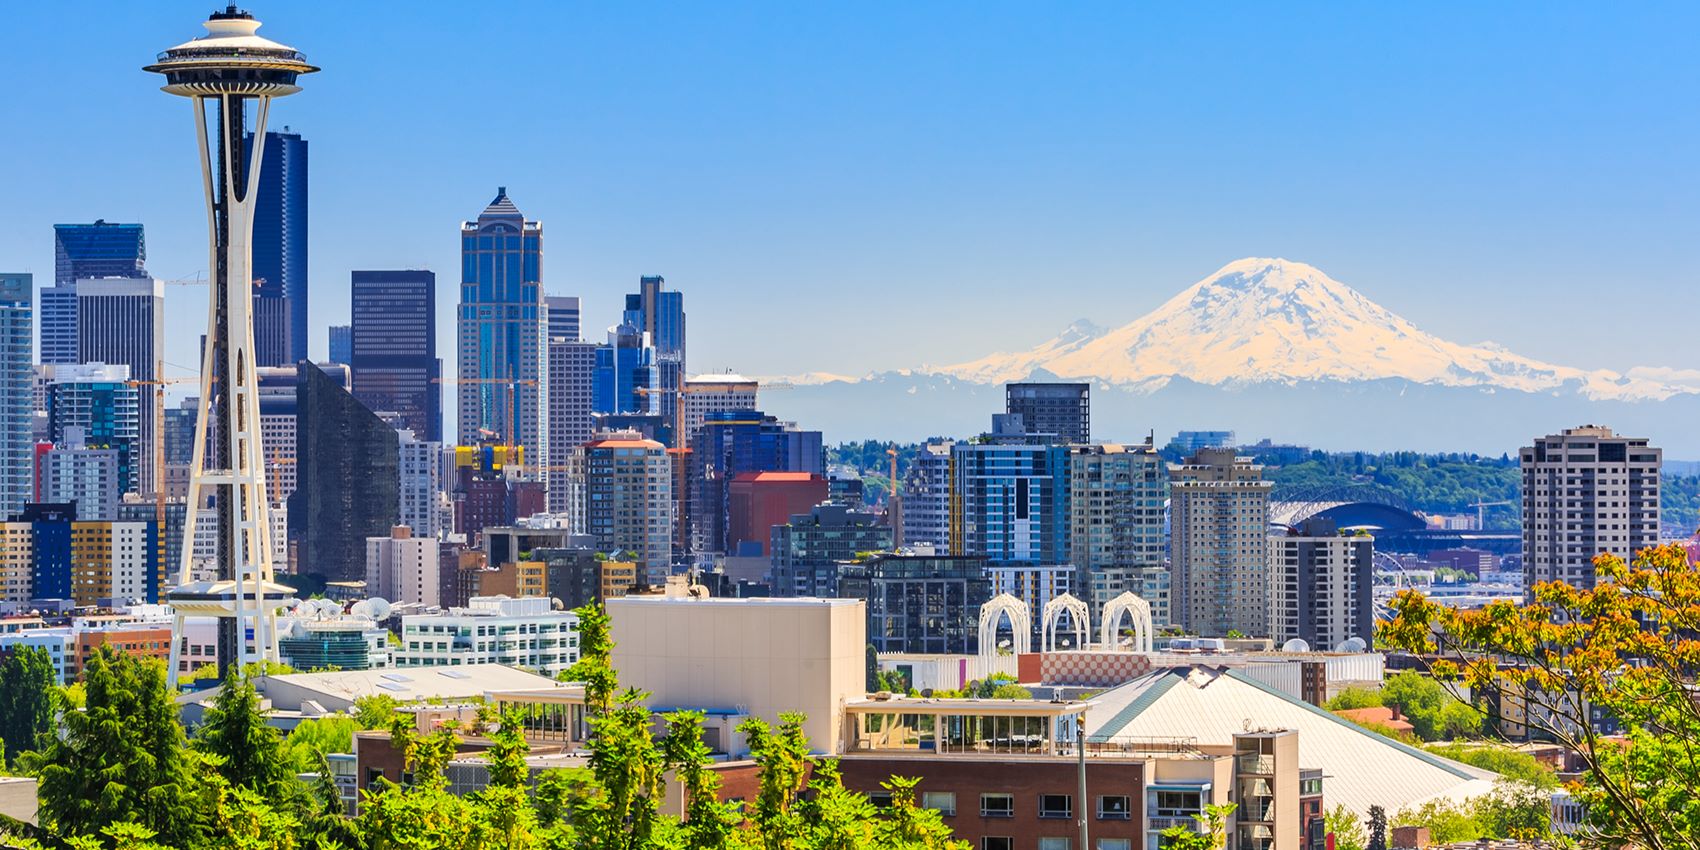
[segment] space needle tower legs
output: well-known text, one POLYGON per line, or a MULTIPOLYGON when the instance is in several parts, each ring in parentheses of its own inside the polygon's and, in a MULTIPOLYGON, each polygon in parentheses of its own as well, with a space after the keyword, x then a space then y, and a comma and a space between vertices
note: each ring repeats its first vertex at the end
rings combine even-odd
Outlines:
POLYGON ((229 666, 277 659, 276 610, 294 591, 275 582, 261 434, 252 310, 251 249, 253 215, 271 99, 298 92, 297 76, 316 71, 297 50, 255 35, 261 23, 232 5, 204 23, 208 34, 164 51, 146 70, 166 75, 165 92, 186 97, 193 103, 208 218, 211 279, 208 322, 200 379, 200 395, 177 586, 167 594, 175 616, 168 675, 174 685, 180 666, 186 616, 217 617, 217 660, 221 677, 229 666), (211 494, 218 537, 214 577, 195 582, 191 569, 200 503, 211 494), (245 144, 251 113, 253 145, 245 144))

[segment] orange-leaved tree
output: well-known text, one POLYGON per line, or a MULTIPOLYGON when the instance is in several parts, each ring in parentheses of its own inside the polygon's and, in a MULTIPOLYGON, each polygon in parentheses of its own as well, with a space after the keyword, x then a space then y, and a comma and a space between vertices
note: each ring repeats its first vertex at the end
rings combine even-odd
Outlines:
POLYGON ((1394 619, 1380 623, 1378 635, 1386 645, 1418 654, 1427 661, 1434 676, 1459 692, 1465 688, 1504 732, 1522 731, 1568 746, 1579 754, 1586 770, 1575 790, 1587 813, 1586 843, 1614 847, 1634 846, 1654 850, 1700 850, 1700 688, 1700 574, 1681 547, 1668 545, 1642 549, 1630 563, 1607 553, 1595 558, 1596 584, 1589 590, 1554 581, 1535 585, 1529 605, 1498 601, 1476 611, 1450 608, 1413 591, 1402 592, 1393 600, 1394 619), (1599 712, 1618 721, 1625 735, 1601 735, 1594 721, 1599 712))

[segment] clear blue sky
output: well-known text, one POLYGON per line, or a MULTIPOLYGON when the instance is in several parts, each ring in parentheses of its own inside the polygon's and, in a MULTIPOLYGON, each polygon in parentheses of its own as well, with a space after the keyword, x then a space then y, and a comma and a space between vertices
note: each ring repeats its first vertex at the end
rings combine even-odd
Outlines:
MULTIPOLYGON (((269 36, 298 47, 324 68, 273 113, 312 141, 312 351, 325 352, 324 325, 346 320, 350 268, 427 267, 439 272, 441 354, 451 366, 458 221, 476 214, 500 185, 546 228, 545 284, 551 292, 585 297, 587 335, 599 336, 640 274, 662 274, 687 293, 693 370, 853 372, 951 361, 1035 344, 1082 315, 1108 325, 1128 321, 1232 258, 1270 254, 1311 262, 1438 335, 1469 343, 1490 338, 1531 356, 1579 366, 1700 365, 1696 249, 1700 235, 1700 4, 1146 4, 330 3, 271 1, 251 6, 269 36)), ((145 223, 154 274, 189 277, 207 265, 189 107, 139 69, 157 50, 196 35, 212 1, 140 3, 13 3, 0 10, 7 84, 0 88, 0 267, 52 279, 51 224, 98 218, 145 223)), ((205 303, 185 287, 172 289, 172 361, 191 364, 205 303)))

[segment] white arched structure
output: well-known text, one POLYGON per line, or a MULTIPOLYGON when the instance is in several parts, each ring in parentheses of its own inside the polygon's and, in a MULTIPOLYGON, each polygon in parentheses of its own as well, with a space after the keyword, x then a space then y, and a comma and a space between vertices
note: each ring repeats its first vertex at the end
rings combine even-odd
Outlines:
POLYGON ((1085 649, 1088 641, 1090 612, 1086 603, 1069 593, 1064 593, 1052 599, 1044 605, 1041 616, 1042 627, 1041 636, 1041 651, 1049 652, 1056 649, 1056 640, 1060 619, 1066 612, 1069 616, 1075 638, 1074 649, 1085 649))
POLYGON ((1118 649, 1117 631, 1124 613, 1131 618, 1133 634, 1132 651, 1148 653, 1152 651, 1154 627, 1149 603, 1131 592, 1124 592, 1104 605, 1101 621, 1101 644, 1104 649, 1113 650, 1118 649))
POLYGON ((1007 616, 1012 630, 1012 653, 1032 652, 1032 621, 1031 612, 1027 604, 1011 594, 1003 593, 983 604, 980 610, 979 625, 979 655, 983 658, 997 658, 997 632, 1001 621, 1007 616))

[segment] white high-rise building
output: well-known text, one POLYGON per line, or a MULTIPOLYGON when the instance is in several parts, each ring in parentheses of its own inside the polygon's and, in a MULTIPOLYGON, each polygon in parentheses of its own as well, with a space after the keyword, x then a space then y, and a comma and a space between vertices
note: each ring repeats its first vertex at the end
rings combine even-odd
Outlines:
POLYGON ((439 495, 443 490, 441 455, 443 447, 439 442, 418 440, 411 430, 399 431, 399 524, 409 527, 415 536, 437 539, 445 528, 444 515, 439 495))
POLYGON ((736 374, 701 374, 686 379, 684 389, 683 427, 684 435, 681 444, 688 446, 709 413, 736 410, 757 410, 758 381, 736 374))
MULTIPOLYGON (((548 349, 549 454, 551 459, 546 475, 548 512, 556 514, 573 514, 575 493, 582 488, 582 482, 574 482, 570 473, 570 461, 579 447, 590 441, 593 435, 593 411, 592 390, 596 345, 577 340, 576 301, 574 297, 571 327, 574 337, 551 336, 548 349)), ((551 297, 550 317, 553 324, 566 311, 553 303, 560 298, 551 297)), ((562 318, 558 330, 566 331, 568 323, 562 318)))
POLYGON ((1250 637, 1268 636, 1268 549, 1269 499, 1273 484, 1262 479, 1262 467, 1229 448, 1204 448, 1192 455, 1185 464, 1170 466, 1171 525, 1171 618, 1197 636, 1223 637, 1235 631, 1250 637))
POLYGON ((439 544, 435 537, 417 537, 405 526, 396 526, 389 537, 370 537, 366 539, 366 582, 369 593, 393 602, 416 603, 428 606, 440 605, 440 575, 439 544))
POLYGON ((63 429, 62 443, 41 455, 38 466, 40 481, 40 501, 50 503, 76 503, 76 518, 83 520, 110 520, 116 518, 120 495, 122 491, 120 449, 101 446, 88 447, 84 428, 74 426, 63 429))
POLYGON ((1592 588, 1596 580, 1593 557, 1605 552, 1630 560, 1639 549, 1655 545, 1659 539, 1662 450, 1650 446, 1647 439, 1619 436, 1608 427, 1588 425, 1534 440, 1532 446, 1521 448, 1523 558, 1526 594, 1539 582, 1563 581, 1579 588, 1592 588))
POLYGON ((579 658, 578 619, 574 612, 553 610, 551 599, 543 597, 512 598, 500 596, 471 598, 466 608, 453 608, 443 614, 403 615, 401 641, 394 658, 397 667, 461 666, 492 663, 527 668, 552 677, 571 667, 579 658))

